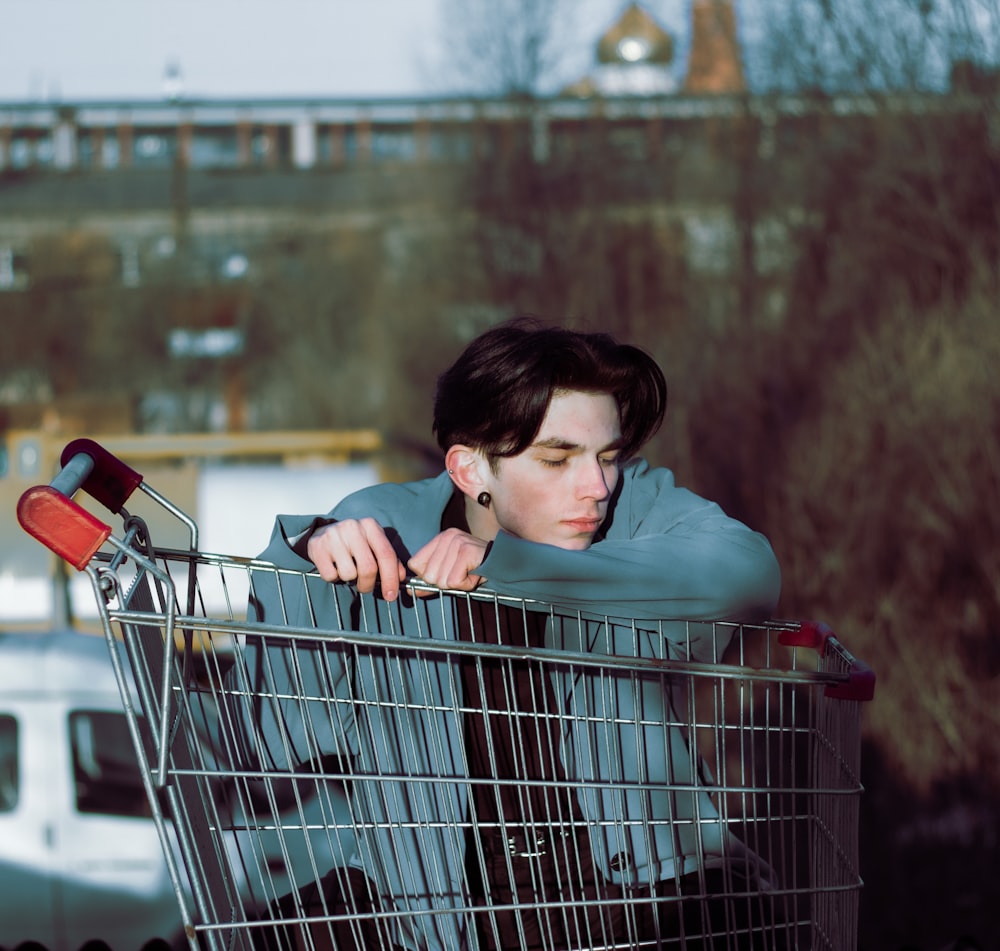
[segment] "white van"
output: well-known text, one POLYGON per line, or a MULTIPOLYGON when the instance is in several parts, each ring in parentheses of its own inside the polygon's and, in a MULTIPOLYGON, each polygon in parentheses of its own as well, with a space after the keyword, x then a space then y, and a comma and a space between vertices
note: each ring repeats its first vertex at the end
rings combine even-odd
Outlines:
POLYGON ((143 788, 105 638, 71 631, 0 634, 0 948, 11 951, 26 941, 36 942, 50 951, 76 951, 88 943, 102 941, 112 951, 142 951, 180 942, 182 927, 177 902, 143 788))
MULTIPOLYGON (((45 633, 0 633, 0 951, 14 951, 29 941, 49 951, 158 951, 188 946, 177 901, 143 786, 105 637, 64 630, 45 633)), ((234 865, 245 877, 238 886, 247 906, 263 901, 251 882, 267 883, 273 897, 311 880, 316 870, 343 863, 354 848, 347 797, 340 788, 331 788, 321 797, 301 793, 285 832, 263 832, 252 842, 233 837, 234 865)), ((213 725, 206 720, 206 735, 213 735, 213 725)))

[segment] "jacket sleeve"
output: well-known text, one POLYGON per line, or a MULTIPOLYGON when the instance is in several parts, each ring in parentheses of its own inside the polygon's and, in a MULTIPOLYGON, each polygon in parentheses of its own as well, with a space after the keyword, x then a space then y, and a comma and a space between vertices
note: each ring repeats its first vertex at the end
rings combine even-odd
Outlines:
POLYGON ((268 545, 260 555, 260 559, 283 568, 307 572, 314 570, 314 565, 305 555, 304 540, 319 527, 344 519, 371 517, 384 528, 400 559, 405 563, 411 555, 440 531, 441 514, 453 490, 450 478, 444 472, 439 477, 411 483, 382 483, 359 490, 346 497, 325 515, 277 515, 268 545))
POLYGON ((351 592, 346 586, 326 584, 313 570, 312 564, 295 550, 293 543, 297 535, 329 520, 325 517, 278 517, 270 544, 260 558, 270 564, 251 567, 248 620, 266 625, 266 633, 247 633, 233 665, 226 675, 226 711, 234 763, 241 768, 253 770, 296 770, 313 767, 330 758, 351 758, 357 751, 356 725, 351 704, 329 704, 325 698, 350 698, 352 673, 348 655, 338 644, 299 636, 293 641, 271 632, 286 627, 327 631, 350 628, 351 592))
POLYGON ((326 516, 312 515, 307 516, 293 515, 277 515, 268 545, 260 555, 259 559, 283 568, 308 572, 313 570, 314 566, 297 544, 300 539, 305 538, 318 528, 335 520, 331 515, 326 516))
POLYGON ((773 550, 765 537, 725 514, 719 506, 675 485, 669 469, 651 469, 641 462, 626 467, 605 538, 584 551, 568 551, 552 546, 525 541, 500 532, 479 570, 492 589, 584 610, 591 609, 620 617, 731 620, 753 620, 771 616, 780 593, 780 571, 773 550))
MULTIPOLYGON (((357 729, 351 703, 334 704, 307 698, 351 699, 353 672, 349 653, 335 643, 299 637, 292 642, 275 634, 248 634, 239 661, 228 674, 231 698, 229 714, 237 737, 238 759, 252 767, 293 769, 331 757, 351 757, 357 752, 357 729)), ((345 498, 327 515, 278 515, 268 544, 258 559, 266 563, 251 569, 251 588, 248 608, 249 620, 262 623, 269 629, 286 627, 324 631, 353 629, 354 590, 348 585, 324 583, 305 554, 302 542, 314 529, 342 518, 372 516, 388 528, 400 521, 399 513, 423 512, 428 527, 418 524, 418 531, 432 531, 436 524, 432 506, 413 506, 412 499, 422 484, 386 485, 365 488, 345 498)), ((388 532, 402 559, 408 557, 400 534, 393 528, 388 532)))

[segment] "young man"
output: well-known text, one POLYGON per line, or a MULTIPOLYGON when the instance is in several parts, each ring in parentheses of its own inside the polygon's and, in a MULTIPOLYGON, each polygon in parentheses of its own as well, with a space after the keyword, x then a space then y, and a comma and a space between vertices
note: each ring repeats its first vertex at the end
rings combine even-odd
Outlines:
POLYGON ((778 568, 767 540, 726 516, 716 505, 675 486, 670 470, 652 468, 632 457, 660 426, 666 407, 666 385, 659 367, 645 353, 600 334, 585 334, 515 322, 492 329, 474 341, 438 382, 434 428, 448 471, 430 481, 365 489, 342 502, 326 519, 279 519, 276 535, 263 557, 278 555, 287 562, 287 540, 299 538, 296 548, 307 556, 297 566, 314 567, 325 581, 354 581, 361 592, 371 592, 379 581, 383 598, 394 601, 409 573, 441 587, 470 591, 486 580, 492 590, 575 606, 597 602, 628 616, 725 619, 767 615, 775 605, 781 581, 778 568), (467 529, 441 529, 441 519, 452 498, 458 498, 467 529))
MULTIPOLYGON (((447 468, 436 478, 408 484, 376 486, 351 495, 326 516, 280 517, 263 560, 311 573, 312 599, 260 587, 255 593, 257 617, 269 623, 324 624, 324 598, 344 599, 342 581, 379 598, 383 611, 419 611, 406 586, 412 577, 442 589, 487 589, 605 618, 678 619, 676 640, 657 645, 627 626, 558 625, 545 613, 525 623, 493 605, 491 621, 466 610, 419 627, 421 636, 470 639, 477 624, 497 641, 586 651, 719 661, 723 649, 712 627, 683 621, 766 618, 775 607, 781 578, 769 542, 704 499, 676 486, 669 470, 651 468, 634 455, 661 424, 667 400, 663 374, 648 354, 611 338, 514 320, 477 337, 439 381, 433 425, 447 468)), ((392 794, 352 790, 356 806, 376 832, 359 849, 349 877, 337 871, 314 897, 326 909, 359 904, 342 893, 365 893, 370 906, 425 912, 473 903, 507 908, 469 924, 448 915, 422 915, 394 942, 414 948, 546 948, 629 946, 694 927, 678 919, 678 903, 662 904, 676 920, 624 912, 608 900, 642 888, 650 898, 687 889, 686 879, 721 869, 746 852, 725 832, 706 793, 677 794, 678 786, 698 787, 696 758, 676 727, 574 731, 572 736, 531 742, 522 725, 596 701, 594 689, 526 673, 512 694, 498 667, 455 664, 405 684, 421 715, 389 702, 317 732, 307 704, 287 699, 297 693, 350 697, 359 689, 369 697, 391 692, 385 671, 349 672, 326 655, 311 668, 281 647, 263 647, 249 658, 248 682, 268 681, 254 714, 242 713, 248 743, 273 768, 295 768, 315 756, 359 757, 387 775, 440 776, 453 780, 439 787, 402 782, 392 794), (653 789, 622 803, 572 790, 573 784, 641 772, 653 789), (545 915, 517 910, 546 881, 545 900, 559 901, 559 881, 570 877, 584 908, 545 915), (522 734, 497 728, 468 698, 480 692, 484 711, 505 703, 522 734), (632 835, 640 814, 677 817, 644 842, 632 835), (498 763, 532 795, 480 782, 498 763), (546 847, 536 834, 538 816, 564 815, 566 833, 548 826, 546 847), (417 817, 434 819, 435 832, 408 827, 417 817), (449 823, 481 830, 458 836, 444 828, 449 823), (547 746, 552 756, 522 753, 547 746)), ((669 720, 665 690, 611 677, 602 680, 608 706, 642 708, 642 721, 669 720)))

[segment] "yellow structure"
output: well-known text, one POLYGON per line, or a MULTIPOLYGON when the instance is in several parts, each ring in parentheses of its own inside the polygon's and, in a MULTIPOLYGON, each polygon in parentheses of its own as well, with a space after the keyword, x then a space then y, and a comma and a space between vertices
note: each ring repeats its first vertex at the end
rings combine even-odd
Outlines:
POLYGON ((686 73, 681 82, 674 68, 674 39, 640 3, 630 2, 617 20, 598 40, 596 51, 597 65, 591 74, 565 88, 562 94, 584 98, 625 95, 645 96, 678 94, 693 95, 731 95, 744 93, 747 87, 742 62, 734 0, 691 0, 691 41, 686 73))
POLYGON ((685 93, 699 95, 732 95, 746 92, 747 88, 737 30, 736 14, 733 0, 692 0, 692 42, 684 88, 685 93))
MULTIPOLYGON (((384 464, 384 442, 378 431, 366 430, 175 434, 96 434, 93 439, 141 473, 144 481, 194 520, 204 532, 197 547, 204 548, 205 535, 215 534, 209 544, 234 555, 253 555, 264 546, 273 516, 299 505, 329 507, 339 500, 337 493, 394 477, 384 464), (309 501, 302 497, 304 485, 312 492, 309 501)), ((8 430, 2 437, 3 464, 0 468, 0 628, 24 625, 66 626, 77 612, 67 606, 63 565, 17 524, 16 509, 21 494, 33 485, 47 484, 59 469, 61 452, 73 437, 60 431, 8 430)), ((188 538, 182 524, 138 491, 126 504, 128 511, 146 519, 154 545, 187 548, 188 538)), ((122 523, 82 492, 76 501, 118 532, 122 523)), ((83 602, 93 599, 87 591, 83 602)))

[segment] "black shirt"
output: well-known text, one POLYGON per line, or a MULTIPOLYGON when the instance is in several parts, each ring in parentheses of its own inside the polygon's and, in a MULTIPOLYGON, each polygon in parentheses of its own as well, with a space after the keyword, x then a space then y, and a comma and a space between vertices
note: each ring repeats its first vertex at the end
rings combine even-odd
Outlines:
MULTIPOLYGON (((483 835, 498 828, 501 816, 508 826, 534 828, 547 823, 570 824, 576 809, 575 797, 567 794, 559 753, 560 706, 555 696, 549 675, 537 661, 476 657, 464 659, 461 670, 466 706, 464 720, 466 752, 472 784, 473 817, 483 835)), ((480 643, 543 648, 547 614, 474 599, 456 604, 459 639, 480 643)), ((443 514, 442 528, 455 527, 468 532, 464 511, 464 496, 456 493, 443 514)))

